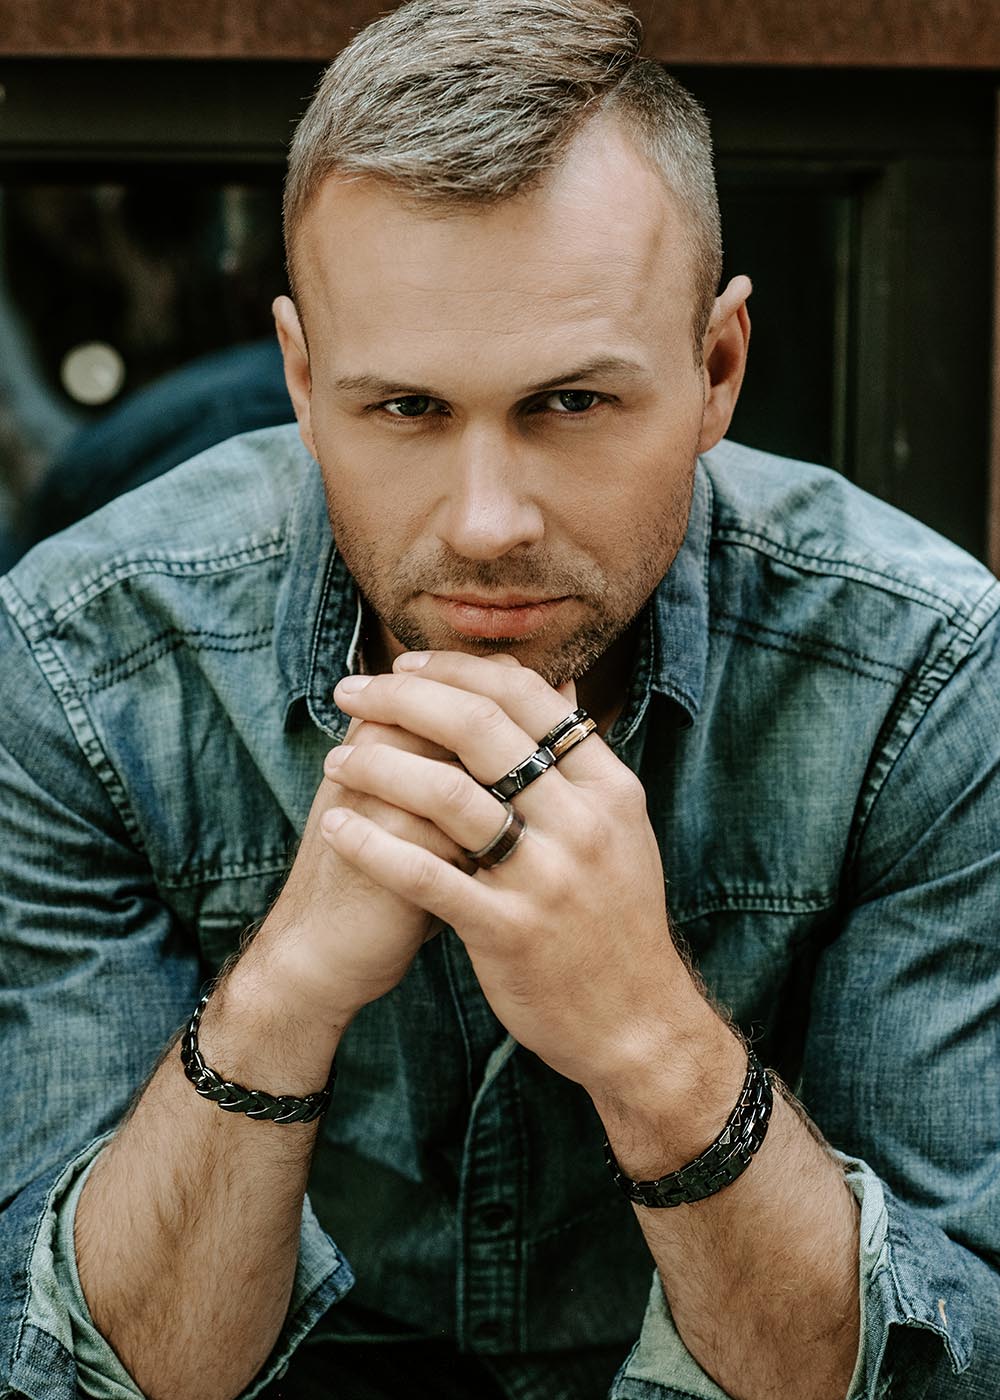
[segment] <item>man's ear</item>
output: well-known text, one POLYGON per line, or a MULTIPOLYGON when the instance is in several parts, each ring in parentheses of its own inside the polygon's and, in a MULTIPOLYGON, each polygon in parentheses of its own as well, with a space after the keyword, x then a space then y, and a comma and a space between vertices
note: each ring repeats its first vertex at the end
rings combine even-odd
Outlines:
POLYGON ((311 423, 311 373, 305 335, 294 302, 284 294, 274 300, 272 307, 276 330, 283 358, 286 385, 294 408, 302 441, 312 457, 317 458, 311 423))
POLYGON ((746 303, 752 291, 752 284, 747 276, 739 276, 731 280, 716 302, 704 339, 703 361, 705 403, 698 452, 705 452, 718 443, 727 431, 735 408, 743 378, 750 335, 750 322, 746 303))

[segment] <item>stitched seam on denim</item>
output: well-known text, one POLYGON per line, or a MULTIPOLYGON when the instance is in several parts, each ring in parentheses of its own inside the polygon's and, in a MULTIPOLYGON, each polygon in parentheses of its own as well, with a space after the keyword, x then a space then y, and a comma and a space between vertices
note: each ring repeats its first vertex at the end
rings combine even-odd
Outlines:
POLYGON ((671 1383, 660 1383, 624 1374, 620 1382, 614 1382, 608 1400, 698 1400, 691 1391, 679 1389, 671 1383))
MULTIPOLYGON (((517 1133, 517 1146, 516 1159, 520 1168, 517 1174, 517 1186, 519 1217, 523 1221, 527 1210, 528 1182, 523 1165, 527 1159, 527 1136, 520 1089, 521 1075, 521 1063, 516 1053, 511 1055, 508 1065, 507 1095, 512 1108, 513 1131, 517 1133)), ((514 1326, 519 1350, 525 1350, 528 1343, 527 1295, 528 1291, 527 1270, 523 1237, 519 1232, 515 1241, 514 1283, 514 1326)))
POLYGON ((892 664, 858 651, 816 638, 807 638, 736 615, 720 610, 714 614, 719 619, 734 624, 734 630, 742 629, 789 641, 796 647, 805 642, 813 647, 811 655, 833 653, 850 661, 860 661, 873 668, 889 672, 894 681, 909 674, 906 668, 892 664))
MULTIPOLYGON (((903 691, 887 722, 885 742, 873 749, 873 760, 858 797, 856 812, 848 842, 845 870, 852 873, 872 811, 899 760, 919 728, 934 701, 953 677, 959 665, 965 660, 978 637, 978 631, 970 639, 962 629, 926 662, 911 686, 903 691)), ((866 890, 856 891, 855 898, 864 898, 866 890)))
POLYGON ((314 723, 323 731, 338 741, 342 741, 350 724, 343 724, 335 729, 324 723, 319 713, 318 704, 325 698, 314 690, 319 653, 335 635, 334 623, 328 620, 328 605, 339 555, 337 549, 332 549, 329 554, 326 573, 323 584, 307 670, 307 709, 314 723))
MULTIPOLYGON (((466 1092, 470 1103, 473 1096, 472 1067, 473 1056, 468 1028, 463 1012, 463 1006, 452 956, 453 941, 445 938, 446 928, 438 935, 441 940, 441 954, 457 1023, 460 1030, 465 1051, 466 1073, 466 1092)), ((455 941, 458 935, 451 930, 455 941)))
POLYGON ((27 639, 30 639, 37 630, 44 627, 44 617, 36 611, 33 605, 15 586, 8 575, 0 578, 0 595, 4 600, 13 619, 27 639))
MULTIPOLYGON (((62 1353, 72 1365, 74 1361, 72 1353, 67 1349, 63 1342, 46 1329, 31 1321, 25 1323, 24 1329, 26 1333, 29 1329, 40 1337, 44 1338, 62 1353)), ((25 1400, 25 1392, 20 1389, 9 1389, 5 1387, 0 1396, 9 1396, 13 1400, 25 1400)), ((18 1349, 12 1360, 12 1367, 23 1363, 20 1354, 22 1350, 22 1336, 19 1330, 17 1345, 18 1349)), ((50 1366, 46 1365, 44 1380, 48 1383, 52 1378, 50 1366)), ((30 1380, 37 1377, 37 1368, 32 1368, 28 1378, 30 1380)))
POLYGON ((950 1365, 954 1374, 959 1374, 970 1365, 971 1356, 949 1330, 941 1325, 932 1314, 921 1316, 916 1312, 913 1305, 904 1294, 895 1261, 895 1248, 899 1242, 899 1235, 894 1225, 893 1213, 890 1209, 887 1236, 889 1265, 888 1270, 899 1311, 903 1318, 889 1319, 890 1325, 916 1326, 932 1332, 941 1339, 950 1365))
MULTIPOLYGON (((28 1266, 24 1274, 25 1290, 25 1302, 19 1322, 11 1359, 12 1372, 17 1366, 23 1346, 24 1334, 29 1326, 41 1335, 51 1339, 65 1353, 66 1349, 56 1336, 29 1320, 31 1293, 31 1280, 30 1265, 46 1218, 51 1209, 58 1182, 65 1172, 64 1168, 59 1170, 45 1197, 43 1208, 38 1217, 28 1253, 28 1266)), ((105 1133, 92 1140, 91 1146, 96 1145, 102 1138, 110 1139, 111 1133, 105 1133)))
POLYGON ((107 793, 109 800, 121 819, 127 833, 136 845, 137 849, 144 852, 145 845, 129 801, 126 790, 101 743, 83 701, 62 661, 49 640, 38 638, 28 648, 60 704, 67 723, 83 755, 107 793))
MULTIPOLYGON (((947 599, 897 575, 854 560, 809 553, 781 543, 761 533, 731 526, 719 525, 714 536, 722 543, 742 544, 810 572, 832 573, 866 583, 923 604, 959 625, 970 615, 959 604, 957 599, 947 599)), ((977 597, 969 612, 975 612, 989 593, 998 585, 992 580, 982 594, 977 597)))
POLYGON ((641 691, 637 698, 635 713, 628 722, 628 728, 620 736, 616 734, 612 744, 610 732, 608 736, 609 745, 616 754, 629 742, 645 718, 651 694, 655 669, 655 630, 652 611, 647 612, 645 638, 648 649, 645 653, 640 645, 640 660, 631 682, 622 715, 627 716, 630 701, 634 692, 641 691))
POLYGON ((95 693, 121 680, 138 673, 171 652, 185 646, 192 651, 207 651, 234 653, 266 649, 270 644, 274 629, 269 626, 231 634, 197 630, 181 632, 175 629, 168 629, 119 659, 108 663, 80 682, 79 686, 82 693, 95 693), (260 639, 250 643, 249 638, 260 639))
POLYGON ((100 571, 97 575, 84 579, 51 614, 52 622, 57 626, 116 584, 139 574, 150 574, 182 578, 192 578, 229 572, 279 556, 287 550, 284 533, 265 537, 257 543, 232 550, 224 554, 201 559, 183 559, 162 555, 143 555, 120 560, 100 571))
POLYGON ((685 914, 679 914, 675 906, 671 905, 671 916, 676 923, 683 924, 712 913, 727 912, 766 912, 791 915, 828 911, 837 907, 837 898, 833 895, 773 895, 762 892, 734 889, 723 894, 696 903, 685 914))
POLYGON ((745 634, 737 628, 710 626, 710 632, 720 635, 734 636, 751 646, 788 655, 794 655, 867 679, 891 686, 898 685, 899 675, 907 674, 903 671, 892 677, 881 675, 874 671, 861 668, 832 657, 820 651, 812 651, 799 645, 793 647, 780 645, 745 634))
MULTIPOLYGON (((186 866, 174 875, 158 875, 158 885, 163 889, 181 889, 219 883, 226 880, 252 878, 263 875, 282 874, 289 868, 291 852, 266 853, 258 862, 229 862, 211 865, 196 863, 186 866)), ((219 914, 220 919, 226 916, 219 914)))
POLYGON ((28 1253, 28 1264, 24 1276, 25 1292, 24 1303, 18 1325, 11 1361, 12 1373, 18 1364, 23 1344, 25 1332, 29 1324, 29 1317, 31 1297, 31 1281, 30 1266, 46 1216, 51 1206, 54 1186, 47 1194, 43 1209, 38 1218, 28 1253))

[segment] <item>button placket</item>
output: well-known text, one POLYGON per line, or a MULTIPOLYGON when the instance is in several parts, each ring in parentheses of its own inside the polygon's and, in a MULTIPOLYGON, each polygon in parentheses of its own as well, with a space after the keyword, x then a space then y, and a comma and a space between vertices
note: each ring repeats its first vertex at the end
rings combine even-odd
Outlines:
POLYGON ((465 1146, 458 1217, 460 1258, 456 1314, 460 1348, 491 1353, 513 1352, 523 1345, 523 1260, 519 1231, 521 1183, 526 1155, 513 1066, 507 1064, 515 1045, 509 1037, 490 1057, 483 1083, 473 1103, 465 1146))

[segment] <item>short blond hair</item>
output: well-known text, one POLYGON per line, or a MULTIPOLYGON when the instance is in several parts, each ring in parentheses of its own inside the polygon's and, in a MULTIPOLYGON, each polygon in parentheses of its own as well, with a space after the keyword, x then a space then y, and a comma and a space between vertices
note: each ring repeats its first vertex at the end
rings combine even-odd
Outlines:
POLYGON ((283 213, 286 260, 293 299, 296 295, 295 236, 305 210, 329 174, 378 178, 409 204, 445 215, 492 204, 539 186, 583 124, 598 114, 614 114, 642 154, 659 170, 683 212, 694 277, 694 341, 698 357, 721 277, 721 234, 708 119, 697 101, 655 61, 640 56, 642 25, 629 6, 604 0, 410 0, 360 31, 325 71, 291 144, 283 213))

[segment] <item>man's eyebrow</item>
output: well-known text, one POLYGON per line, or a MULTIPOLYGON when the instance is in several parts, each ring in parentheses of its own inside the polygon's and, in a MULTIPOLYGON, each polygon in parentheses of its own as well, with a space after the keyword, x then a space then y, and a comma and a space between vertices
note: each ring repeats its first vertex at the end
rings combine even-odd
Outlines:
POLYGON ((603 356, 595 359, 543 382, 529 387, 525 390, 526 394, 540 393, 566 384, 588 379, 613 376, 626 379, 645 378, 648 374, 647 368, 639 362, 622 356, 603 356))
MULTIPOLYGON (((633 379, 647 377, 648 369, 639 362, 622 356, 602 356, 523 389, 524 396, 536 394, 582 380, 610 376, 633 379)), ((409 396, 437 398, 443 397, 428 386, 410 385, 371 374, 340 376, 333 381, 333 388, 339 393, 360 395, 374 399, 409 396)))

